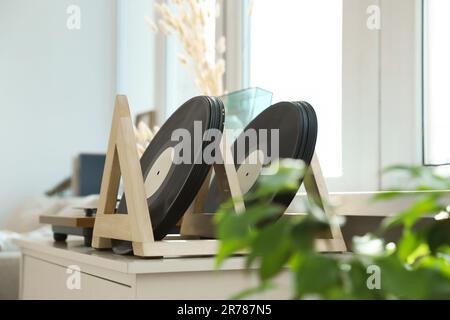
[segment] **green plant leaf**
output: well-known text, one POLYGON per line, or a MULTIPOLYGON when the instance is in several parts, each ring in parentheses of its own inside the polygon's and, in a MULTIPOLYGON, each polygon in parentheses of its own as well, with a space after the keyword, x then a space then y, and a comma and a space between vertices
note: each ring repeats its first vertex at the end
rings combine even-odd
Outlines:
POLYGON ((299 179, 304 176, 304 172, 305 168, 304 163, 300 160, 285 159, 271 166, 278 169, 275 175, 262 175, 260 179, 260 187, 264 189, 275 190, 280 190, 298 187, 299 179))
POLYGON ((227 257, 246 248, 250 245, 250 241, 247 237, 246 239, 236 240, 231 240, 221 241, 218 251, 216 255, 216 268, 219 268, 227 257))
POLYGON ((247 298, 263 293, 276 287, 273 283, 267 282, 262 282, 260 285, 254 288, 247 289, 231 297, 231 300, 241 300, 247 298))
POLYGON ((396 256, 389 256, 378 260, 377 263, 381 268, 382 274, 382 290, 387 293, 401 299, 450 299, 450 279, 441 274, 441 272, 434 269, 422 268, 409 270, 405 266, 396 256))
POLYGON ((216 265, 219 266, 224 260, 227 257, 250 246, 253 236, 256 234, 254 229, 263 221, 273 220, 280 215, 280 209, 278 206, 266 205, 254 205, 243 213, 238 215, 234 213, 234 210, 225 206, 220 209, 216 217, 217 229, 217 236, 221 241, 216 259, 216 265))
MULTIPOLYGON (((398 172, 406 175, 409 179, 410 186, 403 186, 396 189, 398 190, 412 190, 423 191, 446 190, 450 190, 450 182, 448 178, 439 175, 435 173, 435 168, 420 166, 397 165, 395 166, 389 167, 382 171, 386 174, 391 173, 398 172)), ((399 197, 403 194, 398 194, 399 197)))
POLYGON ((217 235, 221 239, 237 239, 246 238, 249 233, 251 228, 255 227, 263 221, 272 220, 279 216, 280 212, 280 208, 276 206, 268 205, 269 206, 254 205, 243 213, 238 215, 233 212, 219 210, 217 221, 218 221, 217 235))
POLYGON ((438 251, 437 255, 439 255, 446 258, 450 265, 450 245, 444 245, 439 248, 438 251))
POLYGON ((423 238, 418 234, 415 233, 410 230, 406 230, 403 235, 398 245, 397 254, 400 260, 409 264, 413 264, 416 260, 416 259, 429 253, 429 250, 427 245, 423 238))
POLYGON ((433 269, 439 272, 443 275, 449 279, 446 281, 450 281, 450 263, 449 259, 442 257, 428 256, 421 259, 420 260, 417 266, 419 268, 424 268, 433 269))
POLYGON ((347 283, 343 286, 347 288, 346 297, 348 299, 362 299, 366 300, 379 299, 385 298, 384 297, 381 290, 374 289, 370 290, 367 285, 368 276, 367 269, 367 265, 358 259, 353 259, 349 264, 348 272, 344 269, 342 272, 344 276, 344 279, 347 279, 347 283))
POLYGON ((390 190, 378 193, 374 196, 373 200, 376 201, 383 201, 390 200, 395 198, 406 197, 410 197, 417 196, 413 193, 403 192, 397 189, 393 190, 390 190))
POLYGON ((380 259, 377 263, 381 269, 381 282, 382 290, 387 293, 393 295, 397 298, 404 299, 424 299, 427 295, 427 286, 428 288, 427 280, 423 277, 417 277, 417 272, 406 269, 404 264, 395 256, 391 256, 380 259))
POLYGON ((387 218, 383 221, 382 226, 385 229, 390 229, 393 227, 401 225, 408 229, 412 227, 419 219, 427 215, 439 213, 443 208, 436 200, 434 196, 428 196, 424 198, 419 200, 406 210, 395 216, 387 218))
POLYGON ((312 294, 326 295, 328 291, 332 290, 340 285, 339 269, 337 261, 334 259, 326 256, 313 253, 306 255, 299 267, 295 272, 296 276, 296 297, 301 298, 307 295, 312 294))
POLYGON ((430 249, 433 254, 437 253, 440 247, 445 246, 450 246, 450 219, 443 220, 437 221, 431 224, 425 228, 425 234, 426 240, 430 249))
POLYGON ((314 250, 315 246, 315 240, 319 234, 329 230, 329 225, 323 222, 319 221, 311 216, 307 216, 295 224, 292 229, 292 236, 293 246, 298 250, 308 252, 314 250))
POLYGON ((382 173, 385 174, 398 171, 402 171, 407 173, 412 177, 419 177, 423 176, 424 172, 424 168, 420 166, 399 165, 398 165, 394 165, 386 168, 382 170, 382 173))
POLYGON ((264 281, 273 277, 282 271, 284 266, 290 258, 291 256, 292 249, 289 237, 291 228, 288 219, 283 219, 260 230, 254 240, 251 247, 251 255, 248 257, 253 260, 255 257, 259 257, 261 262, 259 272, 260 279, 264 281))

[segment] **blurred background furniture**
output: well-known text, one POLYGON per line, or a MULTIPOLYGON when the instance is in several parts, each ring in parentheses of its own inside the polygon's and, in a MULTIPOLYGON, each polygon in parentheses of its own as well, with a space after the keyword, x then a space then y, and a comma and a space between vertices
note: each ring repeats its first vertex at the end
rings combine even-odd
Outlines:
POLYGON ((20 256, 21 256, 19 252, 0 252, 0 300, 13 300, 18 299, 19 295, 19 286, 20 256))

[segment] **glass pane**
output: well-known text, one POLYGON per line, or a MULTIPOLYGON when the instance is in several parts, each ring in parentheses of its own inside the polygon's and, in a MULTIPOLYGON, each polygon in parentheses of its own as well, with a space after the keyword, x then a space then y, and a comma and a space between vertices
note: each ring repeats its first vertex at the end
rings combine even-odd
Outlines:
POLYGON ((342 19, 342 0, 258 0, 253 3, 252 15, 250 19, 250 85, 260 87, 274 92, 274 102, 294 100, 303 100, 309 102, 315 109, 318 115, 319 123, 318 154, 321 160, 324 173, 328 177, 338 177, 342 175, 342 19))
POLYGON ((450 21, 448 14, 450 11, 450 1, 434 0, 427 0, 426 5, 424 41, 425 48, 424 52, 425 74, 424 88, 425 100, 425 163, 431 165, 450 164, 449 122, 450 116, 450 92, 449 88, 450 82, 449 78, 450 72, 450 44, 448 35, 450 28, 450 21))

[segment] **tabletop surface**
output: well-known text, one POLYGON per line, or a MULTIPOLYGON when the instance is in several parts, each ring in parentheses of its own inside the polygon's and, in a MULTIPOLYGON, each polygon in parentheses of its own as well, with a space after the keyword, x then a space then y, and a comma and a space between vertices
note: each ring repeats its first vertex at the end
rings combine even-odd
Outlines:
MULTIPOLYGON (((51 260, 51 257, 66 259, 124 273, 132 274, 155 273, 180 272, 193 272, 218 270, 215 265, 215 257, 211 256, 187 257, 153 258, 143 258, 132 256, 123 256, 114 254, 111 250, 97 250, 93 248, 83 246, 83 242, 81 238, 69 236, 68 240, 64 243, 54 242, 53 239, 31 240, 16 240, 16 243, 24 254, 34 256, 38 258, 51 260)), ((244 269, 245 258, 241 256, 235 256, 227 260, 220 268, 220 270, 240 270, 244 269)))

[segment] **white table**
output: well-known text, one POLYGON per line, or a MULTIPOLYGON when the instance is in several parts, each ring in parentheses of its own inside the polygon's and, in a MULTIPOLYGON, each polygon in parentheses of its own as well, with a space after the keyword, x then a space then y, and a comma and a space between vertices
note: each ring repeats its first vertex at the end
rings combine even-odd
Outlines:
MULTIPOLYGON (((243 290, 257 285, 257 280, 253 271, 249 273, 243 270, 244 257, 234 257, 227 261, 219 271, 214 268, 215 258, 211 257, 144 259, 135 257, 114 255, 111 251, 98 251, 94 249, 83 247, 81 239, 74 237, 70 237, 66 244, 53 242, 53 240, 33 241, 17 241, 22 253, 20 284, 20 298, 25 299, 195 299, 226 299, 243 290)), ((289 299, 291 276, 286 272, 278 278, 278 288, 254 298, 271 299, 289 299)))

